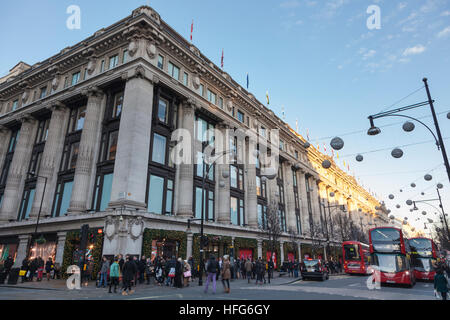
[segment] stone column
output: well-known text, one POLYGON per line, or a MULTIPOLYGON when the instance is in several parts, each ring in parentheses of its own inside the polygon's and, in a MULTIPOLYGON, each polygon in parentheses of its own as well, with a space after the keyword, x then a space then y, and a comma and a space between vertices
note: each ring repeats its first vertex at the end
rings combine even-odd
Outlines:
POLYGON ((102 91, 96 87, 91 87, 88 91, 83 93, 88 96, 87 109, 86 116, 80 142, 78 157, 76 164, 75 174, 71 198, 70 205, 68 210, 69 214, 74 215, 85 213, 88 207, 88 195, 90 188, 90 183, 93 166, 95 165, 96 161, 93 154, 96 154, 95 146, 97 145, 97 138, 102 128, 101 125, 102 103, 104 95, 102 91))
POLYGON ((279 261, 280 265, 279 263, 280 267, 285 260, 283 259, 285 258, 284 255, 284 242, 282 241, 280 241, 280 263, 279 261))
POLYGON ((310 177, 310 185, 312 190, 311 195, 311 200, 313 211, 313 215, 315 222, 321 223, 320 222, 320 215, 321 209, 319 204, 318 181, 315 177, 310 177))
POLYGON ((194 152, 195 130, 194 132, 195 112, 195 101, 190 99, 185 101, 181 109, 182 113, 181 120, 182 118, 181 128, 185 130, 186 136, 183 136, 183 160, 181 164, 177 166, 177 170, 179 170, 179 188, 180 192, 178 192, 178 209, 177 216, 187 217, 191 217, 195 215, 193 209, 193 195, 195 192, 193 184, 194 174, 194 162, 193 160, 195 156, 194 152), (184 150, 184 149, 189 148, 191 150, 184 150))
POLYGON ((64 250, 65 246, 67 232, 58 232, 57 235, 57 245, 55 259, 55 263, 59 263, 62 268, 64 250))
POLYGON ((140 73, 136 73, 128 79, 125 88, 123 107, 120 124, 117 153, 115 163, 110 205, 110 207, 119 206, 126 201, 126 205, 138 209, 146 210, 146 193, 151 135, 153 100, 154 87, 152 82, 140 73))
POLYGON ((263 253, 262 248, 263 240, 261 239, 257 239, 257 252, 258 258, 261 257, 265 262, 265 258, 263 257, 262 256, 262 251, 263 253))
POLYGON ((5 157, 8 152, 9 143, 10 143, 11 134, 11 130, 5 127, 1 126, 0 127, 0 175, 1 175, 3 168, 5 157))
POLYGON ((248 220, 247 224, 251 227, 256 229, 258 228, 257 205, 256 179, 256 160, 255 156, 256 148, 256 136, 250 136, 248 142, 248 151, 246 159, 245 167, 246 171, 246 183, 247 187, 246 192, 246 211, 248 220))
MULTIPOLYGON (((229 156, 225 156, 218 161, 218 182, 216 185, 218 188, 218 210, 217 221, 220 223, 227 224, 229 225, 231 221, 230 212, 230 178, 223 178, 223 172, 227 172, 230 173, 230 167, 228 159, 229 159, 229 156)), ((221 139, 216 139, 215 143, 217 147, 218 152, 222 152, 229 151, 230 146, 229 141, 229 137, 228 133, 229 127, 227 124, 220 124, 218 127, 222 135, 221 139)))
POLYGON ((22 262, 28 255, 28 246, 30 238, 30 235, 20 235, 18 236, 19 240, 19 244, 18 246, 16 259, 13 267, 16 268, 21 267, 22 263, 22 262))
POLYGON ((295 202, 293 186, 292 167, 292 163, 288 162, 283 163, 284 177, 284 186, 286 206, 286 223, 288 231, 293 230, 291 231, 297 232, 296 222, 295 207, 295 202))
POLYGON ((299 241, 298 244, 298 253, 299 261, 302 260, 303 260, 302 255, 301 245, 301 241, 299 241))
POLYGON ((193 234, 191 230, 192 229, 187 229, 186 234, 187 232, 187 241, 186 256, 186 260, 187 260, 192 256, 193 248, 193 234))
POLYGON ((310 228, 309 221, 308 203, 307 200, 306 183, 305 172, 303 171, 298 171, 298 184, 300 199, 300 212, 302 228, 302 233, 305 234, 309 233, 310 228))
POLYGON ((17 220, 17 217, 25 180, 32 152, 32 147, 34 143, 37 129, 37 121, 30 116, 26 116, 21 119, 22 123, 19 138, 17 142, 8 177, 5 189, 0 218, 0 221, 4 221, 4 222, 17 220))
POLYGON ((35 195, 30 214, 31 219, 38 216, 40 206, 42 201, 41 217, 50 216, 54 194, 58 176, 59 166, 61 159, 64 146, 65 136, 65 131, 67 126, 69 114, 69 109, 65 107, 62 103, 57 102, 51 107, 52 114, 49 126, 47 141, 46 141, 38 175, 47 178, 47 184, 44 192, 45 179, 39 177, 37 181, 35 195))

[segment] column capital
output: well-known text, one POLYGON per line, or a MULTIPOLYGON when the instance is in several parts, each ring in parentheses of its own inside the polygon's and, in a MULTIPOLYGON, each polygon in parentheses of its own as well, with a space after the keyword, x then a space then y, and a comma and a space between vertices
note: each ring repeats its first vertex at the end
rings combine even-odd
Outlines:
POLYGON ((27 123, 32 123, 36 121, 36 119, 29 113, 25 113, 27 114, 23 114, 21 118, 19 120, 22 124, 27 123))
POLYGON ((84 88, 86 89, 81 90, 81 94, 88 97, 88 98, 93 97, 99 97, 103 96, 104 93, 99 87, 95 86, 91 86, 88 88, 84 88))
POLYGON ((68 107, 65 104, 58 100, 51 102, 51 104, 46 108, 49 110, 53 112, 56 111, 63 110, 68 107))
POLYGON ((29 240, 30 236, 31 235, 25 234, 27 235, 18 235, 19 241, 19 242, 23 242, 22 243, 29 240))

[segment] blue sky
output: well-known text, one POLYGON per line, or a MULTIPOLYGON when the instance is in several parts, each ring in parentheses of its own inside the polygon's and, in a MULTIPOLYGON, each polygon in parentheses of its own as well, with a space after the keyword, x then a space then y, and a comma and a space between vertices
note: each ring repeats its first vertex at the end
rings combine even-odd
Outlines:
MULTIPOLYGON (((440 153, 432 142, 404 148, 405 156, 401 159, 392 159, 389 150, 364 154, 365 159, 361 164, 355 161, 354 154, 432 140, 430 133, 418 125, 413 133, 404 133, 401 128, 401 119, 386 118, 376 121, 378 126, 399 123, 382 128, 383 133, 375 138, 365 134, 369 126, 367 116, 384 110, 423 85, 422 78, 428 77, 439 118, 443 137, 450 137, 450 121, 446 117, 450 104, 450 0, 290 0, 284 1, 152 0, 149 4, 160 13, 161 17, 183 36, 189 38, 191 22, 194 18, 194 44, 207 56, 219 66, 222 49, 225 53, 225 70, 244 87, 247 71, 250 76, 250 91, 264 104, 266 90, 270 93, 271 107, 281 118, 284 106, 287 121, 294 129, 298 118, 300 133, 305 136, 308 129, 312 144, 319 144, 322 151, 325 142, 329 153, 331 136, 341 135, 347 144, 341 152, 339 164, 345 159, 354 174, 382 200, 392 193, 396 200, 386 202, 397 217, 408 217, 411 222, 418 216, 412 215, 404 202, 408 199, 436 198, 433 187, 438 181, 443 183, 444 208, 450 213, 450 186, 440 153), (381 11, 381 29, 369 30, 365 24, 370 15, 365 12, 370 5, 378 5, 381 11), (431 171, 433 182, 425 182, 423 176, 431 171), (416 189, 408 186, 414 181, 417 185, 416 189)), ((15 0, 4 3, 0 15, 0 37, 7 45, 2 52, 0 63, 0 75, 4 75, 20 60, 34 64, 91 35, 100 28, 108 26, 130 14, 133 9, 148 2, 135 0, 125 1, 44 0, 36 1, 15 0), (81 7, 81 30, 66 29, 67 7, 73 4, 81 7)), ((398 107, 427 100, 423 89, 393 107, 398 107)), ((416 117, 429 116, 429 109, 424 108, 407 113, 416 117)), ((429 212, 425 218, 436 218, 430 206, 423 205, 419 208, 429 212)), ((432 126, 431 117, 424 117, 423 121, 432 126)), ((445 143, 450 153, 450 138, 445 143)))

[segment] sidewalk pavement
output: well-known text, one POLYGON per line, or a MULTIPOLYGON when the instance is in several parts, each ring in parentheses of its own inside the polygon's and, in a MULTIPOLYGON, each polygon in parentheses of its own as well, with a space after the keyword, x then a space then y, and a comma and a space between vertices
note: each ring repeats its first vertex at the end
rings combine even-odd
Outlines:
MULTIPOLYGON (((0 285, 0 288, 18 288, 22 289, 45 290, 54 290, 58 291, 62 290, 67 291, 66 280, 52 280, 48 281, 45 279, 39 282, 35 281, 31 282, 27 282, 21 283, 21 278, 16 285, 7 285, 9 284, 0 285)), ((286 274, 280 277, 278 272, 274 272, 274 276, 271 280, 270 284, 267 282, 264 286, 279 285, 286 285, 294 283, 301 280, 300 276, 296 278, 294 277, 290 277, 286 274)), ((82 285, 82 290, 91 290, 96 289, 96 282, 91 280, 87 286, 82 285)), ((237 279, 231 280, 232 283, 245 285, 249 281, 246 279, 241 279, 237 279)), ((343 273, 338 274, 330 274, 330 277, 342 275, 346 275, 343 273)), ((255 284, 256 278, 250 281, 251 284, 255 284)), ((194 283, 198 283, 198 278, 194 279, 194 283)), ((155 286, 153 285, 149 287, 146 287, 150 289, 155 286)), ((143 286, 138 284, 138 287, 143 286)), ((204 282, 207 280, 204 278, 204 282)), ((267 281, 267 274, 266 279, 267 281)))

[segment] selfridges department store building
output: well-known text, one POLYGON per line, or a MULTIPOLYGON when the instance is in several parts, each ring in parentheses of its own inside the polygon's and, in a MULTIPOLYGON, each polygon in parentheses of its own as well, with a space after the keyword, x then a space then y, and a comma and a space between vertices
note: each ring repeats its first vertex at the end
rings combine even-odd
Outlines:
MULTIPOLYGON (((311 254, 315 225, 327 226, 330 231, 334 214, 346 214, 355 225, 363 227, 387 222, 385 210, 376 210, 381 204, 334 164, 326 171, 320 166, 324 159, 331 159, 312 147, 305 148, 305 140, 264 106, 163 21, 152 8, 145 6, 135 10, 126 18, 46 60, 31 66, 21 62, 0 84, 0 247, 2 260, 11 254, 19 265, 27 255, 53 257, 63 266, 74 262, 73 253, 79 245, 81 225, 90 226, 89 246, 94 256, 116 254, 198 256, 200 223, 197 219, 202 215, 202 186, 204 191, 204 231, 209 240, 205 252, 219 254, 231 253, 236 257, 266 257, 268 249, 265 214, 270 203, 275 203, 283 232, 275 251, 278 262, 311 254), (234 156, 243 161, 202 165, 208 142, 218 150, 235 152, 222 157, 229 160, 234 156), (267 170, 260 158, 271 158, 270 167, 278 169, 276 176, 266 180, 267 170), (173 154, 179 154, 184 161, 180 163, 173 154), (180 145, 193 148, 180 151, 180 145)), ((336 233, 321 238, 337 245, 339 240, 336 233)))

